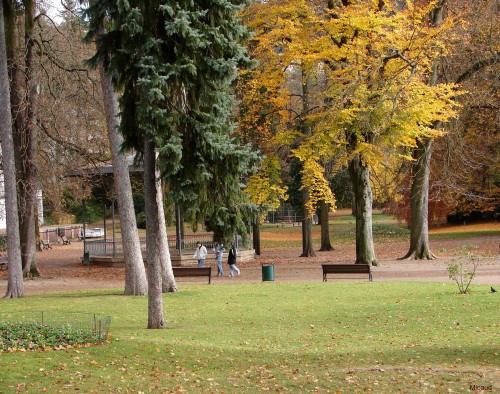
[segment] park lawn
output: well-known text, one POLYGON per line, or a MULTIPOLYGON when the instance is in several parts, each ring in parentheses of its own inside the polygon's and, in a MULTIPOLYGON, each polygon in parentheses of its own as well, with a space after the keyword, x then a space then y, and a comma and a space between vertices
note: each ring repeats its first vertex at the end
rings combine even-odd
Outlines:
POLYGON ((500 390, 499 321, 500 297, 482 285, 473 285, 471 294, 461 296, 453 283, 381 282, 291 283, 267 282, 255 284, 215 285, 183 285, 179 293, 164 295, 164 307, 168 330, 147 330, 147 297, 121 296, 119 290, 96 291, 49 294, 0 301, 0 318, 16 311, 76 311, 112 315, 109 344, 55 351, 0 353, 0 372, 1 392, 139 392, 199 392, 252 393, 268 391, 283 392, 468 392, 472 386, 484 386, 494 392, 500 390))
MULTIPOLYGON (((262 224, 261 229, 261 240, 263 248, 277 248, 302 247, 302 236, 300 224, 296 222, 294 225, 286 224, 262 224)), ((431 241, 450 239, 465 239, 473 237, 496 236, 500 235, 500 224, 495 222, 472 224, 460 226, 445 226, 430 230, 429 236, 431 241)), ((380 244, 397 241, 409 241, 410 231, 406 225, 400 222, 393 216, 375 212, 372 217, 373 221, 373 235, 375 244, 380 244)), ((355 218, 349 214, 339 214, 330 219, 330 238, 335 245, 353 245, 356 239, 355 218)), ((314 243, 319 245, 321 227, 317 225, 312 225, 312 238, 314 243)))

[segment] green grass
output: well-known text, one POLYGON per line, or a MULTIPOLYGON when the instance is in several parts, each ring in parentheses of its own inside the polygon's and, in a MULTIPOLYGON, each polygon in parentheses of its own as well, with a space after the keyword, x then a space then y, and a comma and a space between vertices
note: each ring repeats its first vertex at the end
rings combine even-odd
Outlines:
MULTIPOLYGON (((263 224, 261 228, 262 247, 301 247, 302 243, 301 232, 301 227, 298 225, 293 226, 289 225, 275 224, 263 224), (274 234, 280 237, 273 237, 274 234)), ((405 240, 409 239, 409 229, 405 226, 397 222, 395 218, 391 216, 383 214, 375 213, 373 216, 373 234, 375 243, 382 243, 397 240, 405 240)), ((351 215, 339 215, 330 221, 330 233, 332 241, 338 245, 342 244, 346 245, 355 243, 355 218, 351 215)), ((320 225, 312 225, 312 236, 313 240, 316 244, 320 243, 320 225)))
MULTIPOLYGON (((265 224, 261 226, 261 242, 263 248, 290 247, 302 247, 301 229, 300 225, 265 224)), ((394 216, 379 213, 374 213, 372 217, 373 223, 373 235, 375 244, 381 244, 396 241, 409 241, 410 231, 407 226, 398 222, 394 216)), ((336 216, 330 220, 330 237, 333 243, 337 245, 350 245, 355 244, 355 218, 350 214, 336 216)), ((498 229, 493 225, 491 229, 477 230, 470 230, 464 229, 460 231, 433 233, 431 232, 429 236, 431 241, 455 239, 464 239, 476 237, 491 236, 495 236, 500 235, 498 229)), ((312 237, 315 244, 320 244, 320 225, 312 225, 312 237)))
POLYGON ((146 330, 147 298, 123 296, 116 290, 52 294, 0 301, 0 315, 21 311, 27 313, 42 309, 48 312, 79 311, 112 316, 110 344, 59 351, 0 353, 0 392, 74 392, 200 392, 253 393, 267 391, 286 392, 363 392, 368 389, 377 392, 468 392, 470 385, 492 386, 492 392, 500 389, 498 370, 500 366, 499 321, 500 298, 486 286, 473 285, 469 295, 459 295, 453 283, 426 283, 342 282, 338 283, 272 283, 255 284, 182 286, 180 293, 164 295, 164 307, 168 330, 146 330))
POLYGON ((494 229, 490 229, 492 230, 470 231, 457 232, 441 233, 434 233, 436 234, 431 233, 429 236, 431 240, 437 240, 460 239, 465 239, 477 237, 494 236, 499 235, 499 231, 494 229))

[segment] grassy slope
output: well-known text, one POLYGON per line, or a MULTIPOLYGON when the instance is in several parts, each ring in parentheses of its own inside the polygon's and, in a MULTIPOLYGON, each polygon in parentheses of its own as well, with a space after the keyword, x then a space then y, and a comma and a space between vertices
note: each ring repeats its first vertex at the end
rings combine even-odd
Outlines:
POLYGON ((0 391, 8 393, 17 391, 38 392, 46 388, 49 392, 91 391, 98 392, 225 392, 252 393, 266 391, 319 392, 360 392, 366 389, 378 392, 467 392, 471 384, 492 386, 493 391, 500 390, 499 321, 500 298, 483 286, 474 286, 472 295, 458 295, 456 285, 433 283, 382 283, 353 282, 349 283, 272 283, 211 286, 183 286, 181 293, 164 295, 164 306, 169 330, 146 330, 147 301, 145 297, 126 297, 113 290, 44 295, 15 300, 1 300, 1 316, 18 310, 79 311, 108 314, 113 317, 110 344, 62 351, 0 353, 0 391))

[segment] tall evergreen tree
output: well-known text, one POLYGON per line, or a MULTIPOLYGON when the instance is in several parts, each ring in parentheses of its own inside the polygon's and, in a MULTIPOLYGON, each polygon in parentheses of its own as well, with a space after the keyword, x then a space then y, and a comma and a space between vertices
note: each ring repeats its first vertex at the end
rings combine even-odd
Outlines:
POLYGON ((244 48, 238 43, 246 34, 235 15, 242 0, 173 1, 169 0, 116 2, 108 0, 96 0, 89 12, 91 19, 89 38, 95 38, 99 20, 110 18, 109 32, 97 39, 98 49, 93 61, 102 62, 122 94, 120 102, 122 120, 120 130, 124 137, 124 147, 144 155, 146 189, 151 194, 146 205, 147 233, 149 294, 150 302, 148 328, 162 328, 164 324, 161 314, 161 298, 157 290, 162 278, 157 278, 161 246, 153 240, 158 234, 158 210, 152 199, 157 197, 153 184, 155 168, 159 168, 175 199, 190 209, 187 214, 200 221, 209 216, 215 229, 231 229, 243 223, 239 207, 241 192, 240 178, 256 157, 245 147, 239 147, 228 135, 234 127, 229 120, 233 101, 228 91, 238 66, 246 61, 244 48))

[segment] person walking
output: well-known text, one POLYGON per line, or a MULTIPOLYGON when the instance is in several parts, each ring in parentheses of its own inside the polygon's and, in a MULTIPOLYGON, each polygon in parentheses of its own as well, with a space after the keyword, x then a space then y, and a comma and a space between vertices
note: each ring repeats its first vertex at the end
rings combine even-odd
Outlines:
POLYGON ((205 261, 207 254, 207 250, 205 246, 199 241, 198 240, 196 250, 193 256, 193 258, 197 259, 198 263, 198 267, 204 267, 205 261))
POLYGON ((213 250, 215 253, 216 260, 218 272, 217 271, 217 276, 223 276, 223 266, 222 261, 223 257, 223 253, 225 249, 222 244, 217 243, 216 241, 213 250))
POLYGON ((229 251, 228 256, 229 271, 229 276, 232 277, 234 276, 234 271, 239 275, 240 275, 240 271, 238 267, 236 265, 236 258, 237 254, 236 249, 233 242, 229 251))

